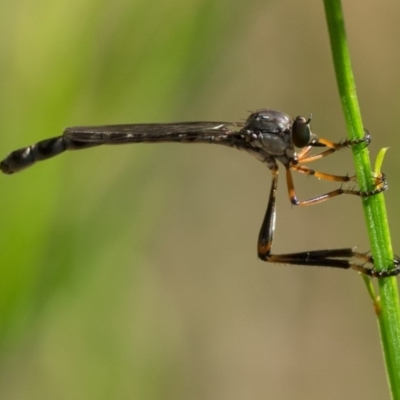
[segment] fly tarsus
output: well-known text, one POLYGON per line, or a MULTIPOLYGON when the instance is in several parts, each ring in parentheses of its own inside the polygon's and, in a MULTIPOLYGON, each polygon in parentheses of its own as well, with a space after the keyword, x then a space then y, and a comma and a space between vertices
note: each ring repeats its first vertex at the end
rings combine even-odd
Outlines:
POLYGON ((366 191, 359 191, 359 196, 364 197, 368 197, 376 195, 385 191, 388 189, 388 184, 386 179, 386 175, 384 173, 380 173, 379 176, 373 178, 374 182, 374 187, 372 190, 366 191))
POLYGON ((366 148, 371 142, 372 138, 371 135, 367 129, 364 129, 364 135, 362 138, 358 139, 346 139, 343 143, 347 145, 345 146, 353 146, 363 144, 364 144, 366 148))
POLYGON ((385 278, 394 277, 400 274, 400 258, 397 256, 394 257, 391 264, 392 264, 390 268, 384 269, 379 270, 375 269, 374 258, 370 255, 355 252, 353 257, 364 262, 360 265, 361 264, 352 263, 351 268, 363 274, 376 278, 385 278), (367 263, 373 266, 371 267, 366 267, 367 263))

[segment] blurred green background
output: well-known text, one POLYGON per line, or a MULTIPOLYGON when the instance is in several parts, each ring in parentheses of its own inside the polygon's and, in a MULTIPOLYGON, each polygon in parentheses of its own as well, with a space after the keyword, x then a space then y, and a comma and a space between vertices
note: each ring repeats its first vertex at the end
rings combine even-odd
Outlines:
MULTIPOLYGON (((270 181, 268 168, 246 154, 216 146, 164 144, 105 147, 64 154, 13 176, 1 176, 0 399, 182 399, 189 400, 389 398, 373 309, 361 278, 356 273, 265 264, 256 258, 256 238, 266 207, 270 181)), ((346 136, 333 70, 322 1, 154 1, 100 0, 41 1, 14 0, 0 3, 0 147, 3 158, 9 151, 61 133, 64 127, 76 125, 197 120, 245 120, 249 111, 268 106, 295 116, 313 114, 313 131, 322 136, 336 141, 346 136)), ((391 146, 383 165, 391 187, 386 196, 395 249, 400 252, 398 214, 400 194, 398 112, 400 105, 399 3, 393 0, 374 3, 359 0, 345 3, 346 22, 365 126, 374 134, 370 151, 373 159, 381 147, 391 146)), ((345 196, 311 208, 291 207, 281 178, 275 253, 352 246, 369 249, 359 200, 345 196)), ((354 171, 349 152, 342 152, 317 164, 321 170, 340 174, 354 171)), ((296 175, 299 196, 304 199, 334 186, 296 175)))

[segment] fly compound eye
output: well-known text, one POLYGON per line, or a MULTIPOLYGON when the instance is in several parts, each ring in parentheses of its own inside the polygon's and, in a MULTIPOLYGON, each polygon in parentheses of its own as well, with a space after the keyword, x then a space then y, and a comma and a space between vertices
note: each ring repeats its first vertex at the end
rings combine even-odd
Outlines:
POLYGON ((298 116, 293 123, 292 128, 292 141, 295 146, 299 148, 303 148, 309 144, 311 140, 311 131, 309 123, 310 123, 310 118, 306 120, 304 117, 300 117, 298 116))

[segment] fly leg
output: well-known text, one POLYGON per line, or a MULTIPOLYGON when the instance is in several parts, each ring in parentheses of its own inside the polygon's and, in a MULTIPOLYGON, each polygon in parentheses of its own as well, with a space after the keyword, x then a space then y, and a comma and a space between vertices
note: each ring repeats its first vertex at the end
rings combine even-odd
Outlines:
MULTIPOLYGON (((314 176, 319 179, 343 182, 356 181, 356 176, 351 176, 347 175, 341 176, 316 171, 301 164, 313 162, 332 154, 337 151, 348 147, 362 144, 369 145, 371 141, 371 136, 367 130, 365 130, 365 136, 361 139, 350 140, 348 139, 338 143, 330 141, 326 139, 318 139, 310 145, 301 150, 298 155, 297 162, 291 166, 291 169, 301 173, 314 176), (320 153, 314 155, 308 156, 309 153, 313 147, 323 147, 321 146, 328 147, 328 149, 320 153)), ((380 174, 379 176, 374 176, 373 181, 374 188, 370 191, 364 192, 360 191, 358 195, 366 197, 365 196, 376 194, 387 189, 387 185, 384 174, 380 174)), ((355 190, 350 194, 357 194, 355 190)))
MULTIPOLYGON (((272 173, 272 180, 267 209, 260 231, 258 239, 258 257, 263 261, 282 264, 325 267, 330 267, 344 269, 352 269, 372 277, 384 278, 400 274, 400 258, 395 257, 390 264, 393 265, 386 270, 378 271, 374 270, 374 265, 373 258, 365 254, 359 253, 352 248, 329 249, 325 250, 317 250, 304 252, 283 254, 273 254, 271 253, 276 221, 276 195, 278 179, 278 167, 276 166, 271 169, 272 173)), ((302 205, 309 205, 319 203, 337 195, 350 192, 341 189, 304 201, 297 201, 289 167, 287 169, 288 185, 289 195, 293 204, 302 205)), ((350 194, 364 195, 359 193, 353 193, 352 190, 350 194)), ((377 193, 364 194, 365 195, 373 195, 377 193)))
POLYGON ((397 276, 400 272, 400 258, 396 256, 392 262, 393 268, 379 271, 375 270, 372 257, 358 252, 351 248, 343 248, 339 249, 317 250, 314 251, 275 255, 270 254, 265 261, 277 263, 282 263, 286 264, 307 266, 330 267, 344 269, 352 269, 371 277, 382 278, 397 276))
POLYGON ((297 197, 291 172, 291 169, 300 172, 316 176, 318 178, 327 180, 347 182, 353 179, 347 176, 340 176, 323 173, 315 171, 303 166, 294 165, 286 168, 287 187, 290 200, 293 205, 313 205, 322 202, 339 195, 346 194, 354 195, 362 197, 367 197, 378 194, 386 190, 388 186, 383 173, 379 178, 374 178, 375 182, 374 188, 370 191, 365 192, 363 191, 352 189, 345 189, 341 187, 337 189, 321 195, 319 195, 307 200, 300 201, 297 197))
POLYGON ((308 146, 301 150, 298 156, 298 161, 302 163, 306 163, 315 161, 334 153, 339 150, 358 145, 362 144, 369 145, 371 141, 371 136, 369 132, 365 129, 365 134, 363 138, 359 139, 352 139, 354 140, 347 139, 343 141, 339 142, 333 142, 329 140, 321 138, 318 138, 308 146), (319 153, 314 155, 308 156, 309 153, 313 147, 325 147, 329 148, 319 153))
POLYGON ((386 190, 388 187, 385 175, 383 173, 378 176, 373 178, 373 189, 367 191, 363 191, 352 189, 345 189, 341 187, 325 194, 314 197, 314 198, 303 201, 299 201, 296 195, 291 170, 308 175, 314 176, 319 179, 341 182, 355 181, 355 176, 342 175, 335 175, 317 171, 302 165, 295 164, 286 169, 286 173, 289 196, 291 202, 295 205, 312 205, 342 194, 347 194, 356 195, 362 197, 366 197, 381 193, 386 190))

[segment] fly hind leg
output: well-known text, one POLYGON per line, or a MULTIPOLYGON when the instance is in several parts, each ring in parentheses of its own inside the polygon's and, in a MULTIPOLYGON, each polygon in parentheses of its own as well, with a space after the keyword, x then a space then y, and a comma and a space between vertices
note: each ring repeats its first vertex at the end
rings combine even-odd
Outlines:
MULTIPOLYGON (((282 254, 272 254, 272 244, 275 231, 276 215, 276 196, 278 180, 278 167, 274 166, 271 170, 272 174, 272 180, 267 209, 260 231, 258 241, 258 255, 261 260, 274 263, 296 265, 326 267, 345 269, 352 269, 372 277, 384 278, 400 274, 400 258, 396 257, 391 262, 392 267, 382 271, 378 271, 374 269, 373 257, 357 252, 351 248, 332 249, 324 250, 317 250, 305 252, 282 254)), ((289 193, 293 204, 302 205, 309 205, 324 201, 332 197, 345 193, 361 195, 372 195, 377 193, 367 193, 348 191, 341 189, 304 201, 298 201, 294 191, 294 188, 289 167, 287 171, 289 193)))

